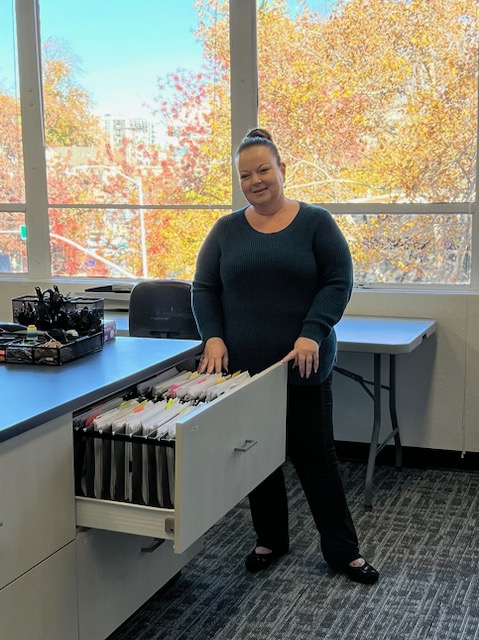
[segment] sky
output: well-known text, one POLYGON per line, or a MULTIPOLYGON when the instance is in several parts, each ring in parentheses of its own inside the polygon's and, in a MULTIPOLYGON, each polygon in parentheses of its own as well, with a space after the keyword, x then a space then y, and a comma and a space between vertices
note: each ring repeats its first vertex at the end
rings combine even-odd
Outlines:
POLYGON ((144 102, 151 102, 154 95, 157 76, 179 67, 198 68, 201 52, 191 35, 197 19, 192 0, 73 0, 61 2, 57 0, 41 0, 40 14, 42 39, 59 38, 70 43, 82 62, 83 71, 78 78, 93 95, 97 112, 118 113, 125 115, 138 115, 144 102))
MULTIPOLYGON (((156 78, 179 67, 199 70, 201 61, 201 50, 192 33, 196 25, 196 12, 193 6, 193 0, 62 0, 40 0, 40 27, 43 40, 54 38, 69 46, 81 62, 78 80, 91 94, 96 114, 112 113, 127 116, 149 116, 150 110, 144 108, 144 102, 152 105, 156 87, 156 78)), ((7 86, 12 83, 12 70, 15 66, 12 25, 14 0, 0 0, 0 83, 7 86)), ((311 8, 323 12, 330 8, 331 0, 307 0, 311 8)), ((289 0, 293 11, 296 4, 296 0, 289 0)))

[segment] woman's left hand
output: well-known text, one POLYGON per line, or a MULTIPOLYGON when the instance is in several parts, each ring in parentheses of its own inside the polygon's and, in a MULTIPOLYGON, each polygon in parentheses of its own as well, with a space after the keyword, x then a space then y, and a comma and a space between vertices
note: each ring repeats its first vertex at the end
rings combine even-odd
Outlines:
POLYGON ((310 338, 300 337, 295 341, 293 350, 288 353, 281 361, 285 363, 293 360, 293 366, 299 368, 299 372, 301 377, 309 378, 312 372, 317 373, 319 366, 319 344, 310 338))

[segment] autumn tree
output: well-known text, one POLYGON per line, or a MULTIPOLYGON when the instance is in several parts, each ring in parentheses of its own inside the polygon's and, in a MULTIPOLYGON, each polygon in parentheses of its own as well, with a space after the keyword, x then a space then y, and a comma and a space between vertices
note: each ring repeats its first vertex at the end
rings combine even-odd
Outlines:
MULTIPOLYGON (((478 9, 476 0, 339 0, 325 16, 311 11, 306 0, 295 1, 294 11, 286 0, 264 0, 258 4, 259 119, 274 135, 287 166, 286 191, 291 197, 319 203, 374 203, 382 206, 375 215, 344 215, 337 217, 350 243, 359 281, 458 282, 468 276, 464 266, 470 251, 470 223, 467 217, 448 215, 390 215, 387 206, 392 203, 467 202, 473 199, 476 156, 477 106, 477 51, 478 9)), ((214 220, 231 201, 230 90, 228 0, 197 0, 196 40, 202 45, 202 70, 175 69, 159 79, 152 115, 164 124, 167 136, 160 146, 125 140, 119 148, 109 146, 93 113, 91 98, 77 80, 78 61, 63 43, 47 42, 44 54, 45 127, 50 151, 48 158, 50 203, 72 204, 71 210, 54 209, 51 213, 53 235, 72 241, 56 251, 58 272, 74 274, 84 271, 95 276, 110 273, 113 261, 126 273, 141 275, 139 204, 169 206, 166 210, 144 209, 149 273, 152 277, 192 277, 198 247, 214 220), (75 243, 87 248, 92 244, 103 258, 88 266, 88 252, 81 258, 75 243), (79 209, 75 203, 103 204, 105 208, 79 209), (92 151, 82 163, 74 156, 79 149, 92 151), (127 203, 132 208, 115 210, 115 205, 127 203), (203 205, 205 210, 182 208, 203 205)), ((14 117, 13 102, 3 109, 14 117)))
MULTIPOLYGON (((444 202, 470 201, 474 190, 477 74, 476 50, 477 4, 474 0, 468 2, 368 0, 350 0, 338 3, 330 16, 323 20, 305 10, 300 19, 300 29, 287 34, 292 57, 285 62, 278 58, 273 45, 282 37, 278 30, 284 21, 284 3, 275 3, 276 8, 264 14, 259 40, 267 57, 261 73, 281 65, 272 101, 261 101, 261 112, 265 123, 275 129, 279 140, 284 140, 290 168, 289 193, 316 202, 444 202), (300 39, 298 33, 308 34, 300 39)), ((341 217, 339 221, 349 238, 355 261, 356 275, 365 280, 393 279, 425 282, 457 279, 470 248, 467 222, 452 217, 383 216, 341 217)))
MULTIPOLYGON (((320 203, 363 202, 460 202, 470 200, 474 191, 475 135, 477 124, 477 1, 447 2, 440 0, 351 0, 338 3, 325 18, 308 10, 307 2, 299 2, 293 18, 286 0, 271 0, 258 5, 258 51, 261 124, 272 131, 282 150, 287 166, 287 192, 294 197, 320 203)), ((469 250, 468 221, 448 216, 385 216, 342 216, 339 220, 351 243, 357 271, 363 278, 420 281, 460 278, 469 250)), ((206 97, 219 96, 227 104, 227 67, 228 53, 226 1, 213 3, 197 2, 199 21, 198 35, 204 47, 205 60, 217 82, 205 85, 206 97)), ((204 99, 205 111, 212 114, 210 138, 223 150, 229 139, 229 124, 219 108, 211 111, 212 100, 204 99)), ((169 102, 161 103, 166 112, 177 99, 186 113, 199 107, 193 100, 185 107, 185 79, 169 102)), ((181 174, 184 185, 198 183, 184 161, 181 174)), ((194 168, 201 167, 201 159, 194 156, 194 168)), ((208 166, 204 179, 214 172, 208 166)))
MULTIPOLYGON (((177 69, 163 78, 158 78, 154 115, 165 125, 170 141, 162 150, 164 171, 155 179, 159 189, 150 196, 163 204, 202 205, 231 205, 231 156, 230 123, 228 3, 217 0, 213 2, 196 2, 197 22, 195 36, 202 45, 203 68, 199 73, 184 69, 177 69)), ((224 212, 220 209, 202 210, 194 209, 170 210, 150 218, 150 237, 153 247, 165 242, 170 249, 152 264, 153 273, 162 277, 185 277, 192 278, 196 257, 202 241, 215 220, 224 212)))
MULTIPOLYGON (((15 96, 0 88, 0 130, 2 134, 0 140, 0 202, 12 203, 25 201, 23 173, 23 156, 21 142, 21 128, 19 103, 15 96)), ((8 255, 8 261, 15 265, 16 262, 20 263, 25 254, 25 244, 20 235, 20 226, 23 221, 23 214, 12 212, 0 212, 0 231, 4 232, 1 236, 0 254, 8 255)))
POLYGON ((19 103, 15 97, 8 94, 9 93, 0 91, 0 130, 2 134, 0 142, 0 201, 7 202, 20 202, 24 201, 23 162, 23 156, 21 142, 21 127, 19 103))
POLYGON ((101 128, 99 120, 93 113, 92 99, 88 92, 83 88, 78 80, 78 75, 81 69, 81 63, 79 59, 71 50, 68 44, 60 40, 49 39, 43 43, 42 56, 43 97, 46 108, 45 113, 45 135, 47 147, 68 147, 72 146, 87 147, 96 146, 104 140, 104 135, 101 128))

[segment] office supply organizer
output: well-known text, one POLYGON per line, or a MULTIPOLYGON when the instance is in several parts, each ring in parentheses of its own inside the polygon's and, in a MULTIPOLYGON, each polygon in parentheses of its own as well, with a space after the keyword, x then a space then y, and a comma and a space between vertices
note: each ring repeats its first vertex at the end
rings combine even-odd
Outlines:
POLYGON ((56 286, 43 292, 36 286, 36 295, 26 295, 12 299, 13 322, 26 326, 34 324, 39 334, 33 341, 26 335, 19 334, 16 338, 4 345, 4 360, 8 363, 26 364, 61 365, 83 356, 98 352, 103 348, 104 336, 103 330, 104 318, 103 299, 91 297, 77 297, 63 296, 56 286))

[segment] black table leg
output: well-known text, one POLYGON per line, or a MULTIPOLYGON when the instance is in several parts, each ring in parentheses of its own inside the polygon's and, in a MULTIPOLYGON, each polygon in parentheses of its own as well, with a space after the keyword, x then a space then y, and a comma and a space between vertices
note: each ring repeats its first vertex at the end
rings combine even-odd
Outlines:
POLYGON ((374 385, 373 390, 374 418, 368 459, 365 486, 365 510, 372 510, 372 486, 374 474, 375 462, 378 451, 379 436, 381 424, 381 354, 374 354, 374 385))
POLYGON ((399 469, 402 465, 402 450, 400 437, 399 426, 396 410, 396 364, 395 355, 390 355, 389 398, 389 408, 392 427, 392 435, 394 436, 395 446, 395 466, 399 469))
POLYGON ((395 464, 398 468, 402 466, 402 449, 396 407, 396 360, 394 354, 390 354, 389 367, 389 385, 382 384, 381 375, 381 354, 374 352, 374 377, 372 381, 365 379, 360 375, 335 366, 334 370, 340 374, 346 376, 359 383, 373 401, 374 409, 374 417, 368 457, 365 486, 365 507, 368 511, 372 509, 373 485, 376 458, 379 453, 394 436, 395 448, 395 464), (381 397, 382 389, 389 392, 389 410, 392 429, 383 442, 379 443, 381 427, 381 397))

